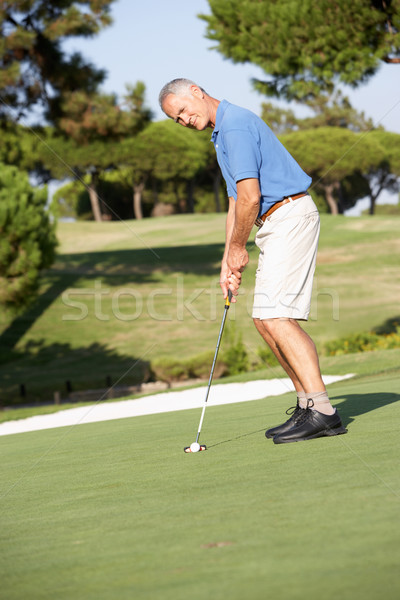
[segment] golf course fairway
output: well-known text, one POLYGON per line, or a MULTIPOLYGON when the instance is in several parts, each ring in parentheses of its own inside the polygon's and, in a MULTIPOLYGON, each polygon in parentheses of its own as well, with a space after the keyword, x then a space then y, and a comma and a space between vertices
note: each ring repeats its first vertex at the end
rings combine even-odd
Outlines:
POLYGON ((208 451, 186 455, 182 448, 192 442, 199 416, 198 409, 6 436, 0 439, 1 462, 0 597, 5 599, 54 600, 158 599, 162 600, 239 599, 376 599, 392 600, 399 597, 399 460, 398 423, 400 416, 400 370, 361 376, 329 386, 329 393, 348 430, 348 435, 278 446, 264 437, 264 429, 283 421, 285 409, 293 404, 293 394, 226 406, 209 407, 200 442, 207 444, 208 451))

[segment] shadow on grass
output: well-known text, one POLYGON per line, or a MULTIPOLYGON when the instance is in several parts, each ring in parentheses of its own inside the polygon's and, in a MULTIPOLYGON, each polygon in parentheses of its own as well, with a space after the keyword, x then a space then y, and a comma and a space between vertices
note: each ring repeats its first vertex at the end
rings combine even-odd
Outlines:
POLYGON ((169 273, 174 272, 198 274, 210 276, 217 276, 219 272, 219 262, 224 250, 224 244, 212 244, 208 245, 178 246, 170 248, 154 248, 156 255, 145 249, 121 250, 63 255, 59 255, 53 267, 47 271, 43 280, 50 286, 24 312, 18 315, 8 324, 0 335, 0 362, 12 362, 15 358, 13 350, 31 327, 62 294, 67 288, 78 287, 81 277, 85 280, 83 287, 87 287, 87 280, 101 278, 106 286, 127 286, 131 284, 157 283, 160 279, 159 272, 169 273))
POLYGON ((235 441, 240 439, 243 438, 258 434, 258 433, 263 432, 265 431, 266 427, 262 427, 264 428, 255 431, 239 435, 232 438, 228 440, 224 440, 207 446, 207 448, 213 448, 217 446, 235 441))
MULTIPOLYGON (((353 394, 331 397, 330 400, 345 400, 340 405, 339 409, 343 425, 346 427, 354 421, 356 417, 393 403, 400 401, 400 394, 394 393, 371 393, 369 394, 353 394)), ((263 432, 274 425, 270 425, 258 430, 236 436, 229 439, 218 442, 206 447, 211 448, 263 432)))
POLYGON ((148 381, 151 377, 150 361, 122 354, 99 343, 93 343, 85 347, 73 347, 67 343, 59 343, 47 345, 45 340, 28 342, 23 351, 13 351, 14 359, 11 369, 9 362, 0 366, 0 406, 17 407, 22 405, 47 404, 53 402, 54 392, 60 392, 61 401, 71 400, 71 393, 77 391, 110 388, 110 386, 128 386, 135 385, 148 381))
POLYGON ((47 281, 50 285, 43 294, 42 294, 22 313, 16 316, 3 331, 0 335, 0 363, 13 361, 19 356, 13 352, 14 348, 35 322, 63 292, 66 288, 72 286, 76 283, 77 277, 73 276, 62 277, 60 276, 52 276, 47 278, 47 281))
POLYGON ((381 325, 374 328, 371 332, 381 335, 385 335, 395 333, 400 325, 400 315, 396 316, 388 319, 381 325))
POLYGON ((331 400, 344 400, 339 407, 340 415, 344 426, 346 427, 354 421, 356 417, 393 403, 400 401, 400 394, 383 392, 381 393, 351 394, 331 397, 331 400))
POLYGON ((87 273, 92 273, 94 269, 97 274, 101 273, 105 275, 121 273, 153 273, 154 271, 191 273, 196 274, 214 275, 219 273, 219 263, 224 251, 224 244, 196 244, 191 245, 168 247, 154 247, 151 252, 147 249, 130 249, 101 252, 94 252, 78 254, 66 254, 58 256, 54 269, 70 272, 87 273))

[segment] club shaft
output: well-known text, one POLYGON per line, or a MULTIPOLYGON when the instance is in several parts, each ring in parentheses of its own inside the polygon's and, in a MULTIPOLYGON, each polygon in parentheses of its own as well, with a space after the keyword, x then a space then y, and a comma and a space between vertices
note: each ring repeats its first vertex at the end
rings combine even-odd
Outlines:
POLYGON ((231 292, 229 290, 228 298, 224 308, 224 311, 219 333, 215 352, 212 365, 208 384, 204 403, 199 424, 198 430, 196 438, 196 442, 198 443, 199 438, 203 422, 205 411, 207 404, 209 394, 218 354, 222 336, 225 324, 227 314, 232 296, 231 292))

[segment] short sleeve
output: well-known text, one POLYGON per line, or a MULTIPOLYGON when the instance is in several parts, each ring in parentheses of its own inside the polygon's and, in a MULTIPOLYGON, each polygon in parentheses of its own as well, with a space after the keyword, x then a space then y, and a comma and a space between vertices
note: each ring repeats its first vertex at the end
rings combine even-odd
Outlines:
POLYGON ((261 162, 261 155, 259 146, 255 137, 248 129, 233 129, 224 132, 224 142, 229 164, 229 169, 233 178, 236 183, 242 179, 249 178, 259 178, 261 162))

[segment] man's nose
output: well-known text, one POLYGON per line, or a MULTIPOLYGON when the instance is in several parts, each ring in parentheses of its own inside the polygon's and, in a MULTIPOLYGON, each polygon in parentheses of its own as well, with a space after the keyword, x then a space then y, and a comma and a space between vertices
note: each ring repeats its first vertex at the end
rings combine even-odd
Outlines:
POLYGON ((187 126, 189 123, 189 118, 187 114, 181 113, 179 117, 180 121, 182 125, 187 126))

